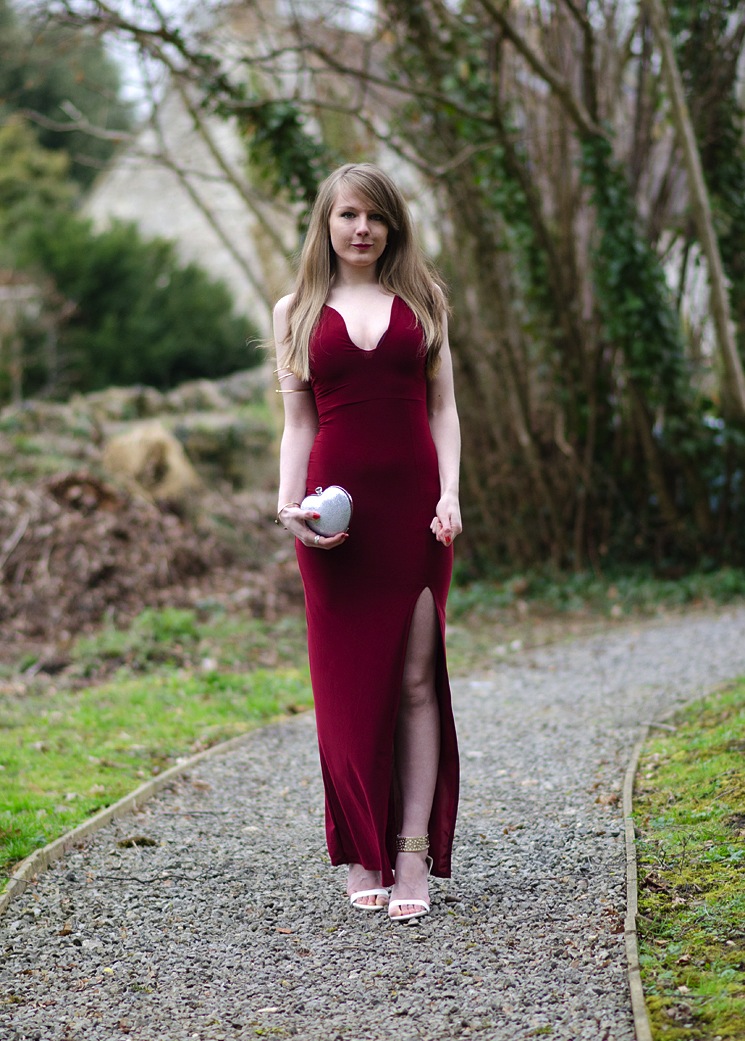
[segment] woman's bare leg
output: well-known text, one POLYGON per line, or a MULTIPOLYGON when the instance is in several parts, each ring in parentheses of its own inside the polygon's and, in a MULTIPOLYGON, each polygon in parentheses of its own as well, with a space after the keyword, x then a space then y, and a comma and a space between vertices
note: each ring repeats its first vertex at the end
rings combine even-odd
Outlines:
MULTIPOLYGON (((440 717, 435 685, 438 621, 432 593, 427 588, 418 599, 412 620, 405 663, 400 706, 396 732, 396 769, 402 801, 401 835, 413 837, 427 835, 437 777, 440 749, 440 717)), ((402 900, 408 898, 428 900, 426 851, 396 854, 395 884, 391 894, 391 899, 402 900)), ((421 906, 404 904, 393 910, 393 916, 422 911, 421 906)))

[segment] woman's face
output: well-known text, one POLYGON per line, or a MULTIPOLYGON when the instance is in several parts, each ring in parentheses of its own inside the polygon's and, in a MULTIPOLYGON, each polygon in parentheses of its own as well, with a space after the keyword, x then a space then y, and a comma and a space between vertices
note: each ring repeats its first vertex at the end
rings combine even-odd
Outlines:
POLYGON ((388 226, 382 215, 371 207, 371 203, 352 189, 341 187, 336 196, 329 217, 329 234, 332 247, 339 261, 356 268, 362 268, 376 264, 386 248, 388 236, 388 226))

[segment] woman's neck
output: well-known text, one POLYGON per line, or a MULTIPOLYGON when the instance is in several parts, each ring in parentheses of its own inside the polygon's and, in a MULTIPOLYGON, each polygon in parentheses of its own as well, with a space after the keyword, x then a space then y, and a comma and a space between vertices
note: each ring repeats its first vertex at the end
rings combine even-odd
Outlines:
POLYGON ((338 264, 331 286, 333 288, 360 288, 377 286, 379 281, 376 269, 367 269, 355 268, 342 264, 338 264))

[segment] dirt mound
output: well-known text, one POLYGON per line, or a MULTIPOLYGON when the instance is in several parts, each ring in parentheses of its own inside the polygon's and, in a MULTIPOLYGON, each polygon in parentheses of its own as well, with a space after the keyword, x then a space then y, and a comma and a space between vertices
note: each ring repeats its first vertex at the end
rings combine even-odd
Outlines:
POLYGON ((22 645, 44 643, 58 645, 107 621, 126 622, 149 606, 194 606, 206 599, 239 607, 268 618, 298 605, 299 582, 287 543, 270 522, 272 505, 234 499, 215 505, 219 525, 230 532, 230 539, 221 536, 215 525, 193 523, 142 498, 129 495, 87 472, 66 473, 31 485, 0 484, 0 659, 22 645))

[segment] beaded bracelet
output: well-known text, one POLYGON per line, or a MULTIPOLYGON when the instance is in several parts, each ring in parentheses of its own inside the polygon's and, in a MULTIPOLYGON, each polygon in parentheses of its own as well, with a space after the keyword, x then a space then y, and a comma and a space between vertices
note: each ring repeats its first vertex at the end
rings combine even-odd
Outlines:
MULTIPOLYGON (((280 516, 283 510, 288 507, 292 506, 300 508, 300 503, 293 501, 286 503, 280 507, 277 513, 275 520, 275 524, 280 525, 281 523, 280 516)), ((284 525, 281 526, 285 527, 284 525)))

